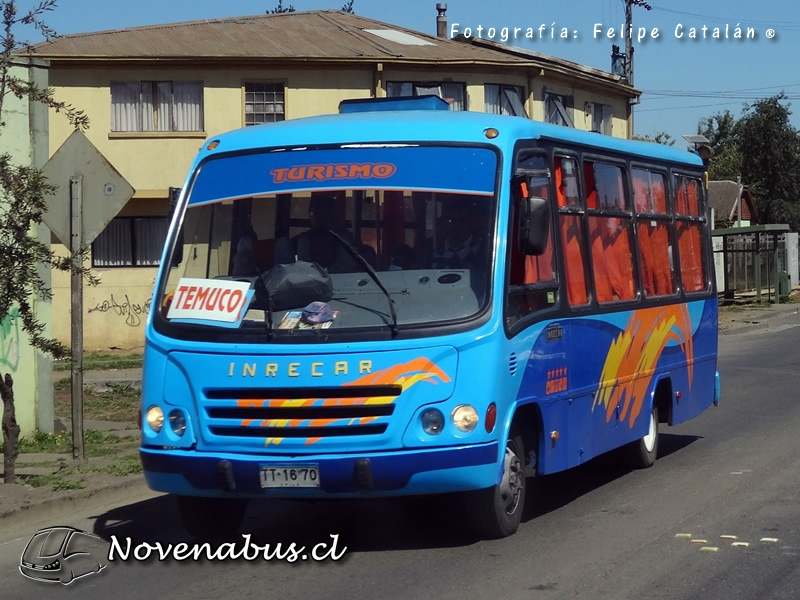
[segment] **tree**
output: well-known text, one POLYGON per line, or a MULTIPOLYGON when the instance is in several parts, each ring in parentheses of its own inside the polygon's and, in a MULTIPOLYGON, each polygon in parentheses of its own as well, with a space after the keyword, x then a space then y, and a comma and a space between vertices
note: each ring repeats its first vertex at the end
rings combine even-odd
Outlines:
POLYGON ((664 145, 670 146, 674 146, 675 140, 669 133, 661 131, 657 133, 652 139, 657 143, 664 145))
POLYGON ((349 14, 355 14, 354 11, 353 7, 354 3, 354 0, 350 0, 344 4, 341 9, 342 12, 349 14))
POLYGON ((279 14, 284 13, 295 12, 295 8, 290 3, 287 7, 283 7, 283 0, 278 0, 277 8, 267 11, 267 14, 279 14))
MULTIPOLYGON (((52 292, 38 271, 42 266, 81 273, 94 282, 83 262, 85 252, 76 257, 59 257, 33 233, 46 209, 45 198, 55 192, 55 186, 49 184, 41 171, 29 165, 16 165, 9 153, 0 153, 0 319, 17 318, 34 348, 56 357, 64 356, 67 350, 62 343, 44 336, 45 326, 36 315, 35 298, 50 300, 52 292)), ((42 16, 56 7, 56 0, 44 0, 20 17, 17 13, 16 0, 0 0, 2 35, 0 52, 0 132, 6 125, 3 110, 7 99, 13 96, 44 104, 57 112, 63 113, 76 129, 86 130, 89 123, 88 117, 71 106, 55 100, 51 89, 43 89, 14 75, 12 69, 24 55, 14 53, 31 45, 26 41, 19 41, 14 33, 19 27, 33 26, 48 40, 56 33, 41 21, 42 16)), ((3 426, 6 484, 14 481, 14 462, 18 453, 19 428, 15 420, 13 380, 7 373, 0 381, 0 394, 4 402, 3 426)))
POLYGON ((790 112, 785 95, 781 93, 775 96, 759 100, 751 105, 745 106, 742 117, 737 121, 729 111, 702 120, 698 126, 698 133, 705 135, 711 142, 714 153, 709 174, 711 179, 735 179, 740 176, 755 198, 759 210, 760 220, 764 223, 788 223, 795 231, 800 229, 800 146, 800 133, 789 123, 790 112))

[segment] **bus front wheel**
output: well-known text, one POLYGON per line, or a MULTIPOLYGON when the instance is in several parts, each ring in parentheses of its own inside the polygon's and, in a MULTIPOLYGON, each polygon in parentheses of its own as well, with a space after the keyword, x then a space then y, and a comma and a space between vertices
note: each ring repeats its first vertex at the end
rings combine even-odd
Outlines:
POLYGON ((522 436, 513 428, 506 446, 503 464, 503 473, 500 483, 490 488, 470 492, 467 496, 467 510, 478 531, 482 536, 490 538, 501 538, 509 536, 516 532, 521 521, 525 503, 526 493, 525 453, 522 436))
POLYGON ((229 537, 236 534, 243 521, 248 501, 241 499, 215 498, 184 496, 176 496, 178 511, 185 528, 193 537, 200 539, 220 539, 229 537))
POLYGON ((628 450, 631 463, 636 468, 650 468, 656 461, 658 450, 659 422, 658 406, 654 405, 650 414, 649 426, 647 434, 643 437, 629 445, 628 450))

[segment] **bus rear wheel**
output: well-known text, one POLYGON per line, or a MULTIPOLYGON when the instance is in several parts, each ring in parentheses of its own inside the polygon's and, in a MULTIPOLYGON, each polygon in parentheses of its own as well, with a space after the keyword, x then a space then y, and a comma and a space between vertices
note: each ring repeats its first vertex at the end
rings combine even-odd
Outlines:
POLYGON ((468 516, 474 524, 478 533, 486 538, 501 538, 509 536, 516 532, 521 521, 526 497, 525 451, 522 436, 513 429, 506 446, 503 465, 503 473, 500 483, 490 488, 470 492, 467 496, 467 504, 468 516))
POLYGON ((182 496, 176 496, 178 511, 185 528, 189 534, 198 539, 223 539, 235 535, 243 521, 247 505, 247 500, 239 499, 182 496))
POLYGON ((629 457, 632 465, 636 468, 648 468, 654 465, 656 461, 658 450, 659 422, 658 406, 654 405, 651 412, 650 417, 648 431, 646 435, 628 446, 629 457))

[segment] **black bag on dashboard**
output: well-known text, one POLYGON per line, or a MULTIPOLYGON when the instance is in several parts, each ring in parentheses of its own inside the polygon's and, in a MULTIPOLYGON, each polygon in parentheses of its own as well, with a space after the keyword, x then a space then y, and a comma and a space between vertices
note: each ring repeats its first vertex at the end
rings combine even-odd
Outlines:
POLYGON ((333 286, 327 271, 316 263, 301 261, 297 261, 292 263, 276 265, 261 276, 264 284, 269 294, 273 310, 286 310, 294 308, 302 308, 315 301, 327 302, 333 295, 333 286))

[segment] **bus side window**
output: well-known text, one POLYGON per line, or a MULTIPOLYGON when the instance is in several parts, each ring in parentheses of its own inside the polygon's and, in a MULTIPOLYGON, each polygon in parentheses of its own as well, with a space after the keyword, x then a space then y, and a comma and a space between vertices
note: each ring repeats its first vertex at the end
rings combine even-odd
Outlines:
POLYGON ((707 280, 705 270, 706 258, 702 241, 703 235, 704 220, 701 208, 701 190, 699 180, 677 175, 675 179, 676 195, 676 231, 680 256, 680 268, 684 291, 689 293, 707 290, 707 280))
POLYGON ((669 216, 667 212, 665 175, 643 169, 633 168, 632 173, 634 205, 639 217, 637 227, 637 237, 644 295, 650 297, 670 295, 674 293, 672 254, 669 231, 669 216))
MULTIPOLYGON (((518 227, 512 227, 512 239, 510 285, 528 285, 547 282, 555 280, 555 276, 553 260, 553 248, 552 235, 548 233, 547 245, 543 254, 537 256, 527 255, 519 252, 518 227)), ((532 196, 549 199, 549 181, 545 178, 532 178, 530 192, 532 196)), ((513 202, 515 209, 520 197, 515 196, 513 202)), ((516 220, 516 212, 512 220, 513 224, 516 220)))
MULTIPOLYGON (((603 303, 635 299, 635 293, 630 236, 630 214, 594 214, 590 209, 589 218, 589 234, 595 285, 595 292, 598 302, 603 303)), ((584 166, 587 190, 593 190, 587 197, 587 205, 619 213, 627 210, 627 202, 624 194, 623 171, 620 166, 588 161, 584 166)))
MULTIPOLYGON (((510 326, 527 315, 557 303, 557 287, 554 260, 552 232, 548 231, 547 243, 544 253, 540 255, 528 255, 520 251, 519 246, 517 219, 517 211, 521 196, 520 189, 512 187, 510 256, 509 263, 509 288, 507 298, 506 324, 510 326)), ((529 192, 531 196, 550 199, 550 179, 545 175, 536 174, 530 177, 529 192)), ((538 153, 518 159, 518 167, 523 167, 534 172, 547 173, 547 164, 543 154, 538 153)))
POLYGON ((584 258, 584 243, 581 222, 582 209, 580 200, 577 170, 577 164, 574 159, 562 157, 555 157, 555 183, 559 213, 559 222, 566 277, 567 297, 570 306, 583 306, 588 304, 588 298, 584 258))

